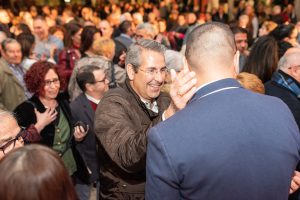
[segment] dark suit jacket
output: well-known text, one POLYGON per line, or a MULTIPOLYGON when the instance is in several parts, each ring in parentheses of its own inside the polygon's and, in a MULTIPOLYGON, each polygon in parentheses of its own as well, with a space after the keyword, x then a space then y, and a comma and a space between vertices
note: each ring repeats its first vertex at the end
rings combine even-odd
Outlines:
POLYGON ((76 122, 78 121, 82 121, 83 122, 89 126, 89 130, 83 141, 79 142, 76 143, 76 147, 84 160, 86 163, 91 172, 90 181, 90 183, 95 182, 99 177, 99 165, 97 157, 96 148, 96 138, 94 130, 94 117, 95 113, 91 106, 89 101, 83 93, 81 93, 74 101, 70 103, 71 112, 73 117, 76 122))
POLYGON ((147 165, 146 199, 151 200, 161 199, 166 200, 188 199, 201 200, 214 200, 218 199, 227 200, 264 200, 268 199, 277 200, 287 199, 293 172, 299 159, 300 137, 298 128, 291 113, 285 104, 277 98, 259 94, 243 89, 235 79, 223 79, 204 86, 194 96, 185 109, 177 113, 172 117, 152 128, 148 134, 147 165))
POLYGON ((224 13, 222 17, 221 16, 218 12, 212 16, 212 20, 215 21, 223 23, 228 23, 228 14, 224 13))
POLYGON ((133 40, 125 36, 124 37, 121 33, 121 35, 115 38, 115 40, 116 40, 122 43, 126 48, 127 49, 129 49, 129 47, 133 42, 133 40))
MULTIPOLYGON (((71 132, 68 145, 71 147, 77 167, 76 177, 78 177, 81 181, 86 182, 89 176, 87 171, 86 166, 82 158, 78 152, 74 147, 75 140, 73 134, 73 119, 70 110, 68 101, 63 94, 59 94, 56 99, 61 109, 68 121, 71 132)), ((28 127, 32 124, 35 124, 37 121, 34 109, 35 108, 41 113, 45 112, 46 109, 42 103, 39 99, 37 95, 34 95, 33 97, 19 105, 14 111, 17 121, 20 126, 28 127)), ((42 139, 38 143, 45 145, 52 148, 54 140, 55 134, 55 126, 53 122, 52 122, 43 129, 40 133, 42 139)))

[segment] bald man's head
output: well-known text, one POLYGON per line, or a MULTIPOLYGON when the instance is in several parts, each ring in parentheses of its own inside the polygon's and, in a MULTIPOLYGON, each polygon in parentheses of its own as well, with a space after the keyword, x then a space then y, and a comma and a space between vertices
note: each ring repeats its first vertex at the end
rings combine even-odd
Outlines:
POLYGON ((282 70, 283 71, 287 74, 291 76, 300 83, 300 50, 297 48, 290 48, 290 49, 286 51, 286 52, 280 59, 278 63, 278 69, 282 70))
POLYGON ((207 23, 200 26, 193 30, 188 38, 187 43, 186 54, 186 58, 189 65, 193 70, 197 71, 208 67, 213 68, 214 66, 231 67, 233 66, 235 51, 236 53, 236 48, 234 40, 234 36, 232 32, 228 26, 221 23, 213 22, 211 23, 207 23))

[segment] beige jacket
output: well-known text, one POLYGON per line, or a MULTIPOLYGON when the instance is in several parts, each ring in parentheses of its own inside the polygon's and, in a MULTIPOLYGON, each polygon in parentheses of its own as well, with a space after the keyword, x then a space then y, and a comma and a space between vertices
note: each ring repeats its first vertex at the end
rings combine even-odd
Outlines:
POLYGON ((16 77, 15 76, 12 71, 9 67, 7 62, 2 58, 0 60, 0 108, 3 109, 10 111, 13 111, 16 106, 17 106, 25 100, 25 91, 23 87, 16 77))

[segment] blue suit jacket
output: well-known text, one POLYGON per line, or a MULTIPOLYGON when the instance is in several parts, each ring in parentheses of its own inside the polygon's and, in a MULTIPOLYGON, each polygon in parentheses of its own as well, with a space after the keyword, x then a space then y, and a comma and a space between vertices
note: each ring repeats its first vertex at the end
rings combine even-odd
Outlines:
POLYGON ((292 175, 299 159, 300 137, 298 128, 290 111, 282 101, 276 98, 251 92, 242 88, 235 79, 224 79, 212 83, 200 89, 190 101, 186 108, 176 114, 172 117, 152 128, 148 136, 146 196, 147 200, 163 200, 167 199, 174 200, 180 199, 209 200, 280 200, 287 199, 292 175))

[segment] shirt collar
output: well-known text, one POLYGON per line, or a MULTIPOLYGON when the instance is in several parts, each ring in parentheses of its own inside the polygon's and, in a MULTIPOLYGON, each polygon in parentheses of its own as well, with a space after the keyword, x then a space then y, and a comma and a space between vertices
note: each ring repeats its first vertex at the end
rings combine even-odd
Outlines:
POLYGON ((100 101, 100 100, 97 99, 92 97, 89 95, 85 93, 85 95, 87 98, 89 100, 94 103, 98 105, 100 101))

